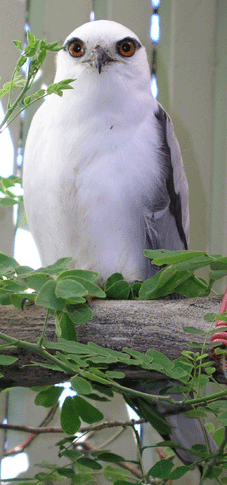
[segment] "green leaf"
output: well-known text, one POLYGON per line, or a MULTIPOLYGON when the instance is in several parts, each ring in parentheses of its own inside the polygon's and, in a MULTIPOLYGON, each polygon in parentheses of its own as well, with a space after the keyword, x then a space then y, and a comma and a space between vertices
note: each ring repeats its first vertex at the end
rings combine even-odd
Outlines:
MULTIPOLYGON (((153 356, 150 356, 147 351, 146 355, 140 352, 133 349, 128 348, 124 347, 123 348, 122 350, 132 356, 137 360, 144 363, 144 364, 148 364, 153 360, 153 356)), ((139 365, 139 362, 138 363, 139 365)))
MULTIPOLYGON (((187 345, 192 348, 199 349, 203 348, 202 347, 202 345, 197 342, 193 342, 195 341, 191 342, 187 342, 187 345)), ((183 351, 182 354, 184 355, 186 354, 183 354, 183 351)))
POLYGON ((130 291, 131 287, 129 283, 123 280, 120 280, 112 284, 107 290, 105 285, 105 290, 107 298, 112 299, 117 299, 121 300, 128 299, 130 294, 130 291))
POLYGON ((208 407, 213 410, 217 411, 218 410, 221 408, 225 409, 226 407, 227 409, 227 400, 217 400, 219 401, 214 401, 210 403, 208 403, 208 407))
POLYGON ((137 281, 133 283, 131 287, 132 296, 132 300, 133 299, 139 298, 139 292, 142 285, 142 282, 137 281))
POLYGON ((13 305, 20 310, 24 309, 23 308, 23 304, 29 301, 33 302, 36 296, 36 293, 15 293, 10 295, 10 300, 13 305))
POLYGON ((76 476, 75 472, 71 469, 66 468, 64 467, 60 467, 62 468, 57 468, 55 469, 59 475, 69 478, 73 479, 75 476, 76 478, 76 476))
POLYGON ((227 411, 225 411, 220 415, 218 416, 218 420, 222 426, 226 426, 227 428, 227 411))
POLYGON ((7 197, 3 198, 0 199, 0 204, 6 207, 8 206, 12 206, 18 203, 18 201, 14 199, 7 197))
POLYGON ((104 291, 106 292, 110 289, 112 285, 116 283, 116 282, 123 281, 123 277, 122 274, 118 273, 115 273, 111 275, 107 280, 104 287, 104 291))
POLYGON ((82 359, 75 354, 68 354, 67 357, 71 362, 72 360, 78 364, 80 368, 81 367, 84 368, 85 366, 85 368, 89 366, 89 362, 88 364, 87 359, 82 359))
POLYGON ((24 290, 28 287, 24 283, 20 281, 16 281, 7 279, 1 281, 1 286, 7 291, 14 291, 18 292, 22 290, 24 290))
POLYGON ((201 375, 194 380, 195 385, 197 385, 202 388, 206 387, 206 386, 209 382, 209 377, 203 374, 201 375))
MULTIPOLYGON (((3 267, 7 270, 9 270, 16 269, 19 265, 15 259, 5 254, 0 252, 0 268, 4 268, 3 267)), ((0 273, 3 274, 5 273, 0 273)))
MULTIPOLYGON (((87 485, 92 485, 96 482, 95 478, 91 475, 86 474, 85 476, 83 473, 77 473, 73 480, 73 484, 84 485, 89 484, 87 485)), ((34 485, 34 484, 35 483, 31 484, 34 485)))
POLYGON ((122 468, 114 467, 112 465, 108 465, 104 468, 103 473, 104 477, 112 483, 115 483, 116 480, 123 480, 128 477, 131 477, 131 473, 129 471, 122 468))
POLYGON ((216 314, 214 313, 208 313, 204 315, 204 320, 209 322, 213 322, 215 318, 216 314))
POLYGON ((66 304, 68 305, 72 305, 76 306, 77 305, 86 303, 86 298, 82 297, 76 297, 74 298, 70 298, 66 300, 66 304))
MULTIPOLYGON (((182 446, 180 446, 178 442, 171 440, 166 440, 159 442, 152 446, 159 447, 168 447, 172 449, 173 449, 177 448, 186 450, 186 448, 182 446)), ((145 446, 144 449, 146 448, 145 446)))
POLYGON ((41 89, 37 91, 33 94, 32 93, 32 98, 39 99, 41 98, 45 95, 46 91, 45 89, 41 89))
POLYGON ((19 276, 27 274, 25 275, 27 275, 34 272, 34 271, 31 267, 27 266, 20 266, 16 268, 16 274, 19 276))
POLYGON ((222 270, 212 271, 212 269, 209 273, 209 277, 211 281, 215 281, 222 278, 226 276, 227 272, 227 270, 222 270))
POLYGON ((87 279, 76 276, 72 278, 82 285, 87 291, 86 295, 98 298, 106 298, 106 296, 103 290, 98 286, 91 281, 87 279))
POLYGON ((27 282, 27 286, 33 289, 38 292, 39 291, 40 291, 43 286, 47 281, 51 281, 49 275, 44 273, 32 273, 34 274, 30 274, 21 280, 27 282))
POLYGON ((225 427, 221 427, 221 428, 216 429, 214 433, 213 432, 212 437, 216 443, 218 447, 220 446, 223 441, 225 433, 225 427))
POLYGON ((72 309, 73 308, 67 308, 68 311, 67 312, 70 319, 77 325, 83 325, 87 323, 87 321, 92 320, 93 316, 93 312, 92 311, 88 306, 87 304, 80 304, 78 305, 72 309))
MULTIPOLYGON (((227 314, 226 312, 224 313, 220 313, 216 314, 215 319, 216 320, 222 320, 227 321, 227 314)), ((218 329, 215 329, 215 331, 218 331, 218 329)))
POLYGON ((73 276, 82 278, 88 280, 92 282, 96 281, 99 275, 97 272, 84 270, 76 269, 72 270, 68 270, 61 272, 57 278, 57 281, 61 281, 59 280, 65 278, 70 278, 73 276))
POLYGON ((91 424, 99 421, 103 419, 103 414, 96 408, 86 401, 86 400, 79 396, 75 396, 73 399, 75 400, 75 403, 78 413, 82 420, 89 424, 91 424))
POLYGON ((6 366, 10 365, 14 363, 18 360, 18 358, 10 356, 4 355, 0 355, 0 365, 2 365, 6 366))
POLYGON ((36 366, 37 368, 37 366, 49 369, 56 371, 64 372, 61 367, 60 367, 57 365, 51 364, 47 364, 39 362, 34 362, 34 366, 36 366))
MULTIPOLYGON (((51 349, 58 350, 62 350, 63 352, 79 354, 86 354, 92 355, 92 351, 88 349, 88 345, 66 340, 60 337, 58 342, 54 342, 48 341, 44 339, 43 343, 44 347, 51 349)), ((93 355, 95 355, 95 352, 93 352, 93 355)))
POLYGON ((96 364, 102 364, 104 363, 109 364, 117 362, 117 360, 114 356, 108 355, 110 356, 98 356, 90 357, 88 361, 96 364))
POLYGON ((24 98, 24 105, 27 106, 31 103, 31 96, 26 96, 28 97, 24 98))
POLYGON ((52 281, 47 281, 42 287, 37 296, 35 300, 36 305, 40 306, 57 311, 61 311, 65 307, 65 303, 63 299, 57 297, 55 293, 56 286, 57 284, 55 280, 50 280, 52 281))
POLYGON ((146 356, 152 357, 153 358, 153 362, 157 362, 161 367, 167 371, 169 371, 174 368, 174 363, 166 356, 162 353, 158 351, 153 349, 149 349, 146 353, 146 356))
POLYGON ((123 372, 115 371, 106 371, 106 376, 107 376, 113 379, 123 379, 125 378, 125 374, 123 372))
POLYGON ((205 475, 205 477, 211 479, 219 477, 222 473, 222 468, 221 466, 217 467, 219 466, 212 466, 212 468, 207 471, 205 475))
POLYGON ((37 405, 41 405, 45 407, 51 407, 55 405, 58 401, 60 396, 64 389, 64 387, 56 386, 50 386, 49 388, 45 389, 38 393, 35 399, 35 404, 37 405))
POLYGON ((174 465, 171 460, 165 459, 163 459, 159 461, 149 470, 148 475, 150 475, 154 478, 164 478, 168 476, 171 470, 174 465))
MULTIPOLYGON (((73 462, 74 462, 83 455, 80 452, 76 450, 69 449, 65 449, 63 450, 65 451, 61 452, 61 456, 65 456, 70 460, 73 462)), ((75 436, 71 436, 71 437, 64 438, 64 439, 57 443, 55 444, 58 446, 60 445, 58 444, 70 443, 71 445, 75 438, 75 436)))
POLYGON ((88 293, 88 292, 83 285, 73 279, 69 279, 65 278, 57 282, 55 293, 58 298, 62 298, 67 299, 74 297, 81 297, 89 294, 88 293))
POLYGON ((116 358, 115 363, 118 360, 128 363, 129 363, 130 360, 130 356, 121 352, 115 351, 114 350, 102 347, 92 342, 90 342, 89 341, 88 346, 89 351, 93 351, 94 354, 97 354, 107 356, 112 356, 116 358))
POLYGON ((93 453, 93 456, 96 456, 97 459, 105 462, 116 463, 120 462, 124 462, 125 460, 123 457, 114 453, 106 451, 100 451, 102 452, 97 452, 93 453))
POLYGON ((83 378, 79 376, 75 376, 71 378, 71 384, 73 389, 79 394, 80 394, 84 395, 89 394, 92 392, 92 388, 89 382, 83 378))
POLYGON ((158 432, 159 433, 165 435, 170 433, 171 431, 171 427, 162 415, 163 414, 159 413, 157 409, 149 403, 146 402, 146 401, 139 398, 138 400, 139 408, 140 413, 141 411, 141 416, 145 418, 158 432))
POLYGON ((135 482, 128 482, 128 479, 127 481, 125 480, 116 480, 118 481, 114 482, 114 485, 135 485, 135 482))
POLYGON ((107 398, 103 396, 101 396, 98 394, 94 393, 90 393, 88 397, 89 399, 102 402, 108 402, 111 401, 107 398))
POLYGON ((56 275, 67 268, 72 259, 73 258, 69 257, 67 258, 61 258, 55 262, 55 263, 44 268, 40 268, 39 271, 39 272, 43 272, 48 274, 51 275, 56 275))
POLYGON ((78 459, 77 462, 78 463, 86 467, 96 470, 101 470, 102 468, 102 466, 96 461, 90 458, 84 457, 82 457, 78 459))
POLYGON ((139 294, 139 298, 143 300, 150 299, 155 299, 169 294, 174 293, 176 287, 186 279, 190 276, 187 271, 178 271, 175 266, 170 266, 162 269, 152 277, 144 281, 140 289, 139 294))
POLYGON ((195 327, 191 326, 186 326, 182 328, 185 333, 195 334, 202 335, 206 335, 207 332, 201 330, 195 327))
POLYGON ((227 256, 218 258, 210 264, 211 270, 217 271, 220 270, 226 271, 227 269, 227 256))
POLYGON ((68 396, 65 400, 62 407, 61 414, 61 424, 63 431, 67 434, 71 435, 77 432, 80 428, 80 421, 77 408, 75 401, 75 398, 73 397, 68 396))
POLYGON ((208 296, 210 292, 210 288, 208 284, 205 279, 194 276, 196 275, 192 275, 184 281, 179 284, 181 285, 176 286, 175 291, 180 294, 188 298, 191 298, 203 296, 208 296))
POLYGON ((174 264, 194 258, 199 256, 203 256, 203 255, 207 256, 205 252, 201 251, 179 250, 175 251, 162 249, 160 250, 144 250, 144 255, 149 258, 152 259, 154 264, 160 266, 164 265, 165 264, 170 265, 174 264))
POLYGON ((21 53, 23 47, 22 45, 22 42, 18 40, 13 40, 13 41, 14 44, 21 53))
POLYGON ((175 367, 175 368, 168 370, 168 376, 172 378, 173 379, 182 379, 184 377, 188 376, 188 371, 184 370, 184 369, 179 367, 175 367))
POLYGON ((6 294, 1 294, 0 299, 0 304, 3 305, 9 305, 11 304, 11 300, 10 295, 9 293, 4 293, 6 294))
POLYGON ((77 341, 77 337, 75 325, 69 316, 68 313, 63 313, 63 315, 60 322, 61 336, 64 339, 71 341, 77 341))
POLYGON ((205 417, 207 416, 207 412, 204 408, 200 407, 201 408, 194 409, 184 412, 184 415, 191 418, 196 418, 196 417, 200 418, 201 417, 205 417))
POLYGON ((183 466, 183 465, 176 468, 170 473, 169 478, 171 480, 176 480, 180 478, 186 474, 187 472, 191 470, 191 467, 189 466, 183 466))

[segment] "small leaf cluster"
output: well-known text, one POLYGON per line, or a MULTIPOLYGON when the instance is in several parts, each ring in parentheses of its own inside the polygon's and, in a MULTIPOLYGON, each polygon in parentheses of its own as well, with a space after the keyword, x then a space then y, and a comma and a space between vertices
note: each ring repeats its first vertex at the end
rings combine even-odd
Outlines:
POLYGON ((160 267, 160 271, 150 278, 145 281, 141 286, 139 293, 139 298, 144 300, 149 299, 155 299, 176 293, 188 298, 197 297, 208 296, 215 281, 227 275, 227 258, 220 255, 209 255, 203 251, 172 251, 164 250, 144 250, 145 256, 151 259, 153 264, 160 267), (209 277, 208 282, 203 278, 199 277, 194 274, 195 271, 206 266, 210 266, 209 277))
POLYGON ((0 204, 4 206, 11 206, 19 203, 23 201, 22 188, 21 189, 22 180, 21 178, 13 175, 10 175, 12 176, 6 178, 0 177, 0 204))
MULTIPOLYGON (((56 480, 62 480, 67 478, 71 480, 71 484, 86 484, 91 485, 96 484, 99 476, 102 475, 106 480, 117 485, 132 485, 136 483, 142 483, 142 481, 135 479, 129 471, 118 466, 118 464, 125 461, 123 457, 109 451, 95 451, 91 453, 89 457, 82 452, 75 449, 69 449, 67 445, 77 442, 77 436, 73 436, 64 439, 58 442, 57 445, 60 449, 59 456, 68 458, 69 464, 62 466, 56 466, 55 464, 45 461, 38 465, 39 467, 48 470, 36 474, 31 484, 38 485, 46 483, 51 483, 56 480), (108 462, 108 466, 104 464, 108 462)), ((22 481, 21 485, 25 485, 26 484, 22 481)))
POLYGON ((63 91, 67 89, 72 89, 71 82, 72 84, 73 79, 67 79, 50 85, 45 89, 41 89, 32 94, 27 96, 27 93, 33 85, 36 76, 41 66, 45 59, 48 52, 56 52, 64 48, 62 46, 58 46, 58 42, 47 43, 44 39, 40 40, 35 38, 34 34, 28 30, 27 35, 27 44, 24 50, 21 41, 17 40, 13 41, 20 53, 20 55, 10 81, 5 83, 0 91, 0 98, 8 94, 7 110, 3 120, 0 125, 0 129, 5 129, 22 111, 35 102, 53 93, 59 96, 63 96, 63 91), (12 97, 19 88, 20 92, 15 101, 12 101, 12 97), (25 74, 20 73, 22 66, 25 74))
POLYGON ((209 255, 204 251, 172 251, 164 250, 144 250, 144 254, 147 258, 151 259, 151 263, 161 268, 157 273, 143 282, 137 281, 131 284, 123 279, 123 277, 120 273, 116 273, 110 276, 107 281, 104 288, 106 294, 109 299, 133 299, 138 298, 144 300, 164 298, 169 295, 176 294, 189 298, 209 296, 214 283, 219 279, 227 276, 227 258, 220 255, 209 255), (209 280, 207 281, 203 278, 196 275, 195 272, 206 266, 210 266, 210 270, 208 274, 209 280))
POLYGON ((92 319, 92 312, 87 304, 86 298, 91 297, 105 298, 105 294, 101 288, 94 283, 97 278, 98 274, 92 271, 76 270, 71 270, 67 269, 72 258, 62 258, 52 265, 39 269, 35 271, 31 268, 27 266, 20 266, 15 259, 0 252, 0 304, 6 305, 13 304, 16 308, 21 309, 26 302, 33 302, 37 305, 45 308, 51 312, 56 312, 58 334, 67 337, 75 335, 75 324, 83 324, 92 319))

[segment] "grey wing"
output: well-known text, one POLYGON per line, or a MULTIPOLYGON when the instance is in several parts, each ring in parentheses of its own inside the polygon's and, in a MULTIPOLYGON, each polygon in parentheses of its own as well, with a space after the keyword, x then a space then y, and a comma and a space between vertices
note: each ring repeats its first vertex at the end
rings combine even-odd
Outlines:
MULTIPOLYGON (((162 167, 163 177, 161 185, 157 190, 155 206, 146 201, 143 212, 143 217, 145 241, 145 249, 164 249, 175 250, 188 249, 189 233, 189 213, 188 190, 188 185, 179 145, 174 130, 172 121, 160 104, 158 104, 158 110, 155 114, 161 142, 158 151, 159 160, 162 167)), ((151 276, 157 271, 157 267, 151 265, 149 260, 146 260, 145 279, 151 276)))

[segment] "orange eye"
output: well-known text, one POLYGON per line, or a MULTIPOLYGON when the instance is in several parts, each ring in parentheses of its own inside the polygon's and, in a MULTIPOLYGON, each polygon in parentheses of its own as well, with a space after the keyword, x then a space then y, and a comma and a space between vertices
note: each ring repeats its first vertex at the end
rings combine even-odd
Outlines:
POLYGON ((84 45, 82 41, 78 39, 77 39, 70 43, 68 50, 69 49, 70 56, 77 57, 82 57, 85 51, 85 49, 84 45))
POLYGON ((118 51, 122 56, 126 57, 130 57, 134 54, 136 49, 134 41, 130 40, 132 39, 127 39, 122 40, 118 45, 118 51))

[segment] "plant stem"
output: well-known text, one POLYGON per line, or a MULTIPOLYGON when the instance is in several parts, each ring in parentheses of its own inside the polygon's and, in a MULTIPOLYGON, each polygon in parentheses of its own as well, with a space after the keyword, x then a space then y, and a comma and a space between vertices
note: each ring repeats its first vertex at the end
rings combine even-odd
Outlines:
POLYGON ((14 338, 4 334, 0 332, 0 339, 7 341, 20 347, 30 351, 39 355, 50 361, 59 367, 66 373, 71 375, 75 374, 75 371, 73 371, 71 366, 64 363, 62 361, 46 351, 45 349, 36 344, 35 344, 28 342, 15 339, 14 338))
MULTIPOLYGON (((48 93, 45 93, 44 95, 39 98, 36 99, 30 102, 30 103, 19 110, 16 115, 11 118, 7 124, 1 131, 2 132, 19 116, 22 112, 35 103, 40 100, 41 100, 47 96, 48 96, 48 93)), ((4 125, 6 120, 4 118, 4 120, 0 126, 0 128, 4 125)))
POLYGON ((1 124, 0 125, 0 129, 4 126, 6 122, 10 117, 12 113, 20 102, 24 96, 27 90, 29 89, 30 85, 30 80, 32 84, 34 76, 29 75, 29 73, 25 84, 21 92, 12 106, 10 105, 7 110, 6 114, 1 124))
POLYGON ((38 344, 41 348, 44 339, 47 325, 49 314, 49 309, 47 309, 45 320, 41 336, 39 340, 38 344))
POLYGON ((142 449, 141 445, 140 438, 139 434, 135 427, 135 425, 132 425, 133 432, 134 432, 137 444, 138 457, 141 471, 143 476, 147 484, 147 481, 145 471, 143 466, 142 455, 142 449))
MULTIPOLYGON (((204 474, 201 478, 201 480, 207 478, 205 477, 209 477, 209 473, 216 464, 218 464, 219 458, 221 458, 223 456, 223 452, 225 447, 227 443, 227 427, 225 427, 224 437, 222 442, 219 448, 217 453, 214 454, 213 458, 209 464, 206 470, 204 470, 204 474)), ((202 480, 201 483, 203 483, 202 480)))
MULTIPOLYGON (((161 401, 170 403, 177 408, 182 406, 182 404, 191 406, 194 404, 213 401, 226 396, 227 394, 227 389, 211 395, 204 397, 197 398, 191 399, 184 401, 176 401, 170 396, 164 396, 154 395, 146 393, 133 389, 131 389, 121 385, 114 381, 107 378, 100 377, 90 372, 85 370, 81 370, 80 374, 89 380, 94 380, 92 381, 99 382, 111 388, 121 394, 132 395, 139 397, 153 403, 161 401)), ((0 331, 0 339, 1 339, 37 354, 51 362, 56 365, 64 372, 71 375, 75 374, 74 368, 69 364, 64 363, 64 362, 48 352, 43 348, 39 345, 16 339, 5 334, 0 331)))

